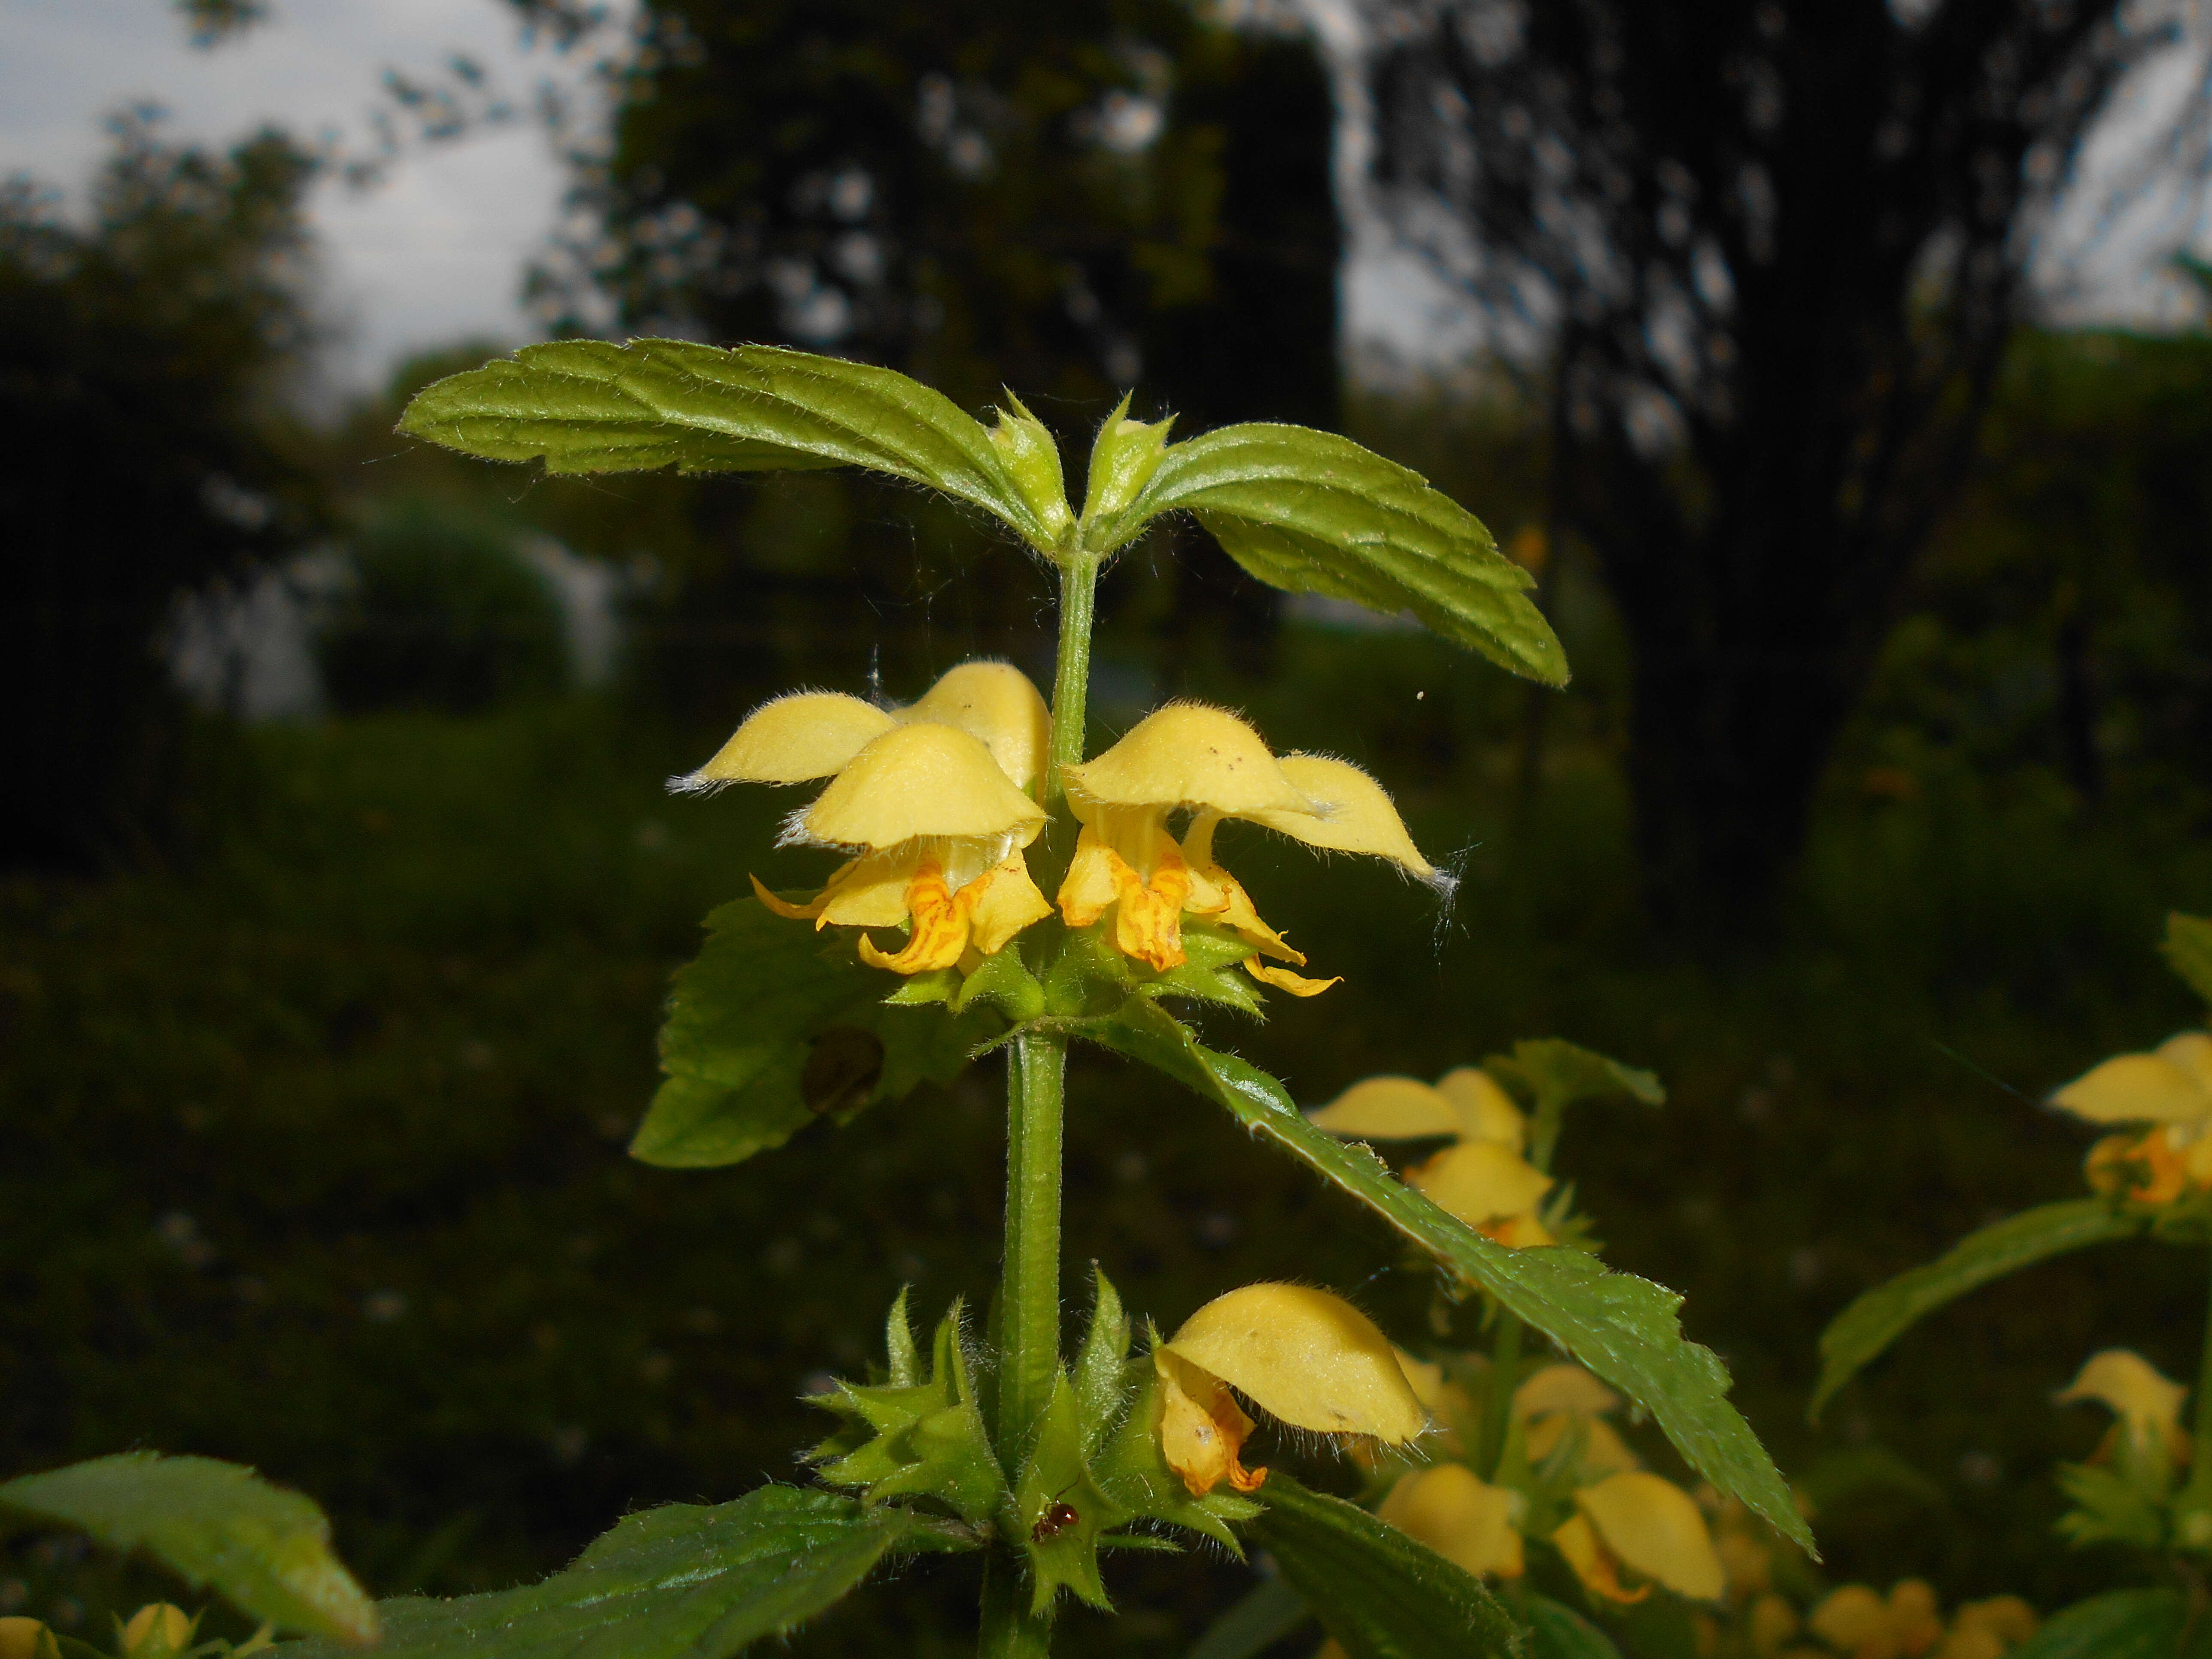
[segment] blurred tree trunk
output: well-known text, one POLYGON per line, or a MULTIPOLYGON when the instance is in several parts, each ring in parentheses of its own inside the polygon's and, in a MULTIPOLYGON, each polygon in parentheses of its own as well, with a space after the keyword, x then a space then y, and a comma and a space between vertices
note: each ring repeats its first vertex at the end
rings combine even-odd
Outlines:
POLYGON ((1650 890, 1662 915, 1729 931, 1759 924, 1792 866, 1832 743, 1861 694, 1905 576, 1964 472, 2019 295, 2028 228, 2064 179, 2083 131, 2121 71, 2160 36, 2122 33, 2113 0, 2048 5, 2017 0, 1571 0, 1514 11, 1480 0, 1429 9, 1378 4, 1373 76, 1382 121, 1382 182, 1403 222, 1484 305, 1503 334, 1550 340, 1558 354, 1562 476, 1571 526, 1596 551, 1634 647, 1632 776, 1650 890))

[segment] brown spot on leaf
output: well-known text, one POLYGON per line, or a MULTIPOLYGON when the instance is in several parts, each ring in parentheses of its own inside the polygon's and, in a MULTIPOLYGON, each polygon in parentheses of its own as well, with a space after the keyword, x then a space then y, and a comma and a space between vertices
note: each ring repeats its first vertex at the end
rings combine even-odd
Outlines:
POLYGON ((884 1054, 881 1041, 870 1032, 854 1027, 833 1027, 816 1038, 801 1074, 800 1089, 805 1104, 817 1115, 837 1115, 855 1110, 866 1103, 882 1075, 884 1054))

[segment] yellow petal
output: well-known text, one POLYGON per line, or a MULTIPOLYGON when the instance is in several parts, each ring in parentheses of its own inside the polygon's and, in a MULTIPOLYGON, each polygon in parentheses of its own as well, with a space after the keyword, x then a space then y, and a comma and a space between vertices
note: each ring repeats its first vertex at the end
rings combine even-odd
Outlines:
POLYGON ((1043 810, 1010 781, 981 740, 956 728, 928 722, 896 726, 868 742, 797 820, 805 839, 819 843, 884 849, 918 837, 988 838, 1010 835, 1025 846, 1045 822, 1043 810))
POLYGON ((1928 1652, 1942 1637, 1939 1601, 1932 1586, 1920 1579, 1905 1579, 1893 1585, 1887 1601, 1890 1634, 1905 1654, 1928 1652))
POLYGON ((1500 1085, 1480 1066, 1463 1066, 1446 1073, 1436 1085, 1437 1091, 1449 1101, 1459 1116, 1459 1132, 1462 1139, 1495 1140, 1518 1152, 1525 1150, 1527 1133, 1526 1117, 1500 1085))
POLYGON ((1440 873, 1419 854, 1387 792, 1362 769, 1347 763, 1321 756, 1296 754, 1281 757, 1279 768, 1293 788, 1312 803, 1319 813, 1267 811, 1243 814, 1259 823, 1311 846, 1384 858, 1425 881, 1437 881, 1440 873))
POLYGON ((1797 1634, 1802 1622, 1795 1608, 1781 1595, 1762 1593, 1752 1605, 1748 1620, 1750 1642, 1753 1653, 1765 1659, 1778 1653, 1784 1644, 1797 1634))
POLYGON ((1871 1588, 1860 1584, 1846 1584, 1830 1593, 1812 1609, 1806 1624, 1812 1632, 1824 1641, 1847 1653, 1888 1635, 1890 1611, 1886 1601, 1871 1588))
MULTIPOLYGON (((883 952, 865 933, 859 941, 858 955, 868 965, 905 975, 930 972, 956 966, 968 949, 969 933, 968 918, 970 903, 951 891, 938 861, 927 858, 920 863, 903 893, 903 905, 911 925, 907 943, 896 953, 883 952)), ((975 891, 979 884, 970 884, 967 891, 975 891)))
POLYGON ((978 881, 988 884, 975 902, 969 918, 973 946, 985 956, 995 954, 1022 930, 1052 914, 1053 907, 1034 884, 1022 854, 1018 851, 978 881))
MULTIPOLYGON (((27 1616, 15 1615, 0 1618, 0 1659, 39 1659, 46 1628, 41 1620, 27 1616)), ((58 1644, 52 1644, 52 1650, 58 1653, 58 1644)))
POLYGON ((867 743, 896 724, 894 716, 855 696, 834 693, 796 693, 780 697, 753 711, 715 756, 694 773, 669 781, 671 789, 689 793, 710 792, 735 781, 790 783, 830 776, 841 770, 867 743))
POLYGON ((812 902, 803 904, 789 903, 765 886, 757 876, 748 875, 757 901, 773 914, 787 919, 814 921, 821 915, 823 902, 819 896, 812 902))
POLYGON ((190 1644, 193 1621, 179 1607, 167 1603, 155 1603, 141 1607, 123 1626, 119 1640, 120 1650, 126 1656, 135 1656, 142 1652, 175 1653, 190 1644))
POLYGON ((1162 1346, 1152 1355, 1158 1382, 1156 1396, 1157 1427, 1164 1459, 1194 1495, 1202 1497, 1225 1479, 1239 1492, 1255 1491, 1265 1480, 1266 1469, 1246 1470, 1238 1460, 1242 1447, 1255 1425, 1219 1380, 1162 1346))
POLYGON ((1458 1134, 1462 1121, 1451 1101, 1437 1088, 1407 1076, 1383 1075, 1359 1080, 1327 1105, 1308 1115, 1311 1122, 1330 1133, 1350 1137, 1385 1139, 1423 1138, 1458 1134))
POLYGON ((1621 1398, 1588 1370, 1578 1365, 1562 1363, 1547 1365, 1525 1379, 1515 1389, 1510 1407, 1515 1415, 1525 1420, 1552 1413, 1594 1417, 1618 1409, 1621 1398))
POLYGON ((1115 902, 1120 890, 1116 866, 1124 863, 1087 823, 1079 831, 1072 862, 1056 897, 1065 921, 1072 928, 1087 927, 1096 922, 1107 907, 1115 902))
POLYGON ((1605 1546, 1587 1515, 1577 1511, 1552 1533, 1552 1541, 1589 1593, 1623 1604, 1641 1601, 1650 1593, 1647 1584, 1629 1591, 1620 1583, 1618 1561, 1605 1546))
POLYGON ((2160 1045, 2154 1054, 2188 1074, 2208 1096, 2212 1097, 2212 1035, 2203 1031, 2190 1031, 2176 1035, 2160 1045))
POLYGON ((2187 1386, 2167 1378, 2139 1355, 2129 1350, 2113 1349, 2099 1352, 2086 1362, 2070 1385, 2053 1397, 2061 1405, 2091 1400, 2105 1405, 2125 1423, 2130 1434, 2164 1433, 2177 1425, 2187 1386))
POLYGON ((1242 965, 1252 976, 1261 982, 1299 998, 1308 998, 1317 995, 1341 981, 1341 975, 1322 979, 1301 975, 1289 969, 1269 964, 1255 955, 1244 959, 1242 965))
POLYGON ((1066 773, 1069 793, 1107 805, 1206 808, 1230 816, 1249 817, 1263 811, 1311 815, 1313 806, 1288 781, 1255 731, 1228 711, 1195 703, 1176 703, 1153 712, 1102 755, 1066 773))
POLYGON ((1392 1352, 1419 1401, 1432 1415, 1438 1413, 1444 1400, 1448 1384, 1443 1367, 1439 1364, 1418 1359, 1393 1344, 1392 1352))
POLYGON ((2051 1096, 2052 1104, 2090 1121, 2100 1123, 2138 1122, 2196 1123, 2212 1115, 2212 1094, 2188 1071, 2159 1054, 2128 1054, 2107 1060, 2051 1096))
POLYGON ((1258 1406, 1288 1424, 1318 1431, 1369 1435, 1395 1445, 1411 1440, 1427 1426, 1425 1414, 1382 1332, 1351 1304, 1325 1291, 1287 1284, 1258 1284, 1235 1290, 1201 1307, 1177 1332, 1166 1348, 1240 1390, 1258 1406))
POLYGON ((2032 1607, 2020 1596, 2006 1595, 1961 1605, 1954 1614, 1954 1630, 1981 1629, 1991 1632, 2008 1645, 2024 1643, 2034 1636, 2039 1621, 2032 1607))
POLYGON ((1049 736, 1049 713, 1042 696, 1026 675, 1009 663, 986 660, 963 663, 945 672, 917 702, 895 714, 901 722, 932 721, 957 727, 982 740, 1008 779, 1019 789, 1029 791, 1043 768, 1049 736))
POLYGON ((1641 1460, 1607 1421, 1598 1418, 1577 1419, 1564 1413, 1553 1413, 1534 1419, 1526 1431, 1526 1449, 1531 1464, 1542 1463, 1570 1433, 1579 1433, 1581 1448, 1575 1471, 1585 1481, 1641 1468, 1641 1460))
POLYGON ((1377 1510, 1378 1516, 1475 1576, 1520 1577, 1524 1569, 1522 1540, 1512 1522, 1522 1504, 1515 1492, 1482 1481, 1463 1465, 1453 1462, 1407 1475, 1395 1486, 1377 1510))
POLYGON ((1221 815, 1209 811, 1197 813, 1182 845, 1181 855, 1189 868, 1190 890, 1184 904, 1187 910, 1238 935, 1264 954, 1301 966, 1307 958, 1291 946, 1260 915, 1243 884, 1213 860, 1212 842, 1221 815))
POLYGON ((1691 1600, 1714 1600, 1721 1595, 1725 1587, 1724 1573, 1701 1511, 1688 1493, 1660 1477, 1643 1472, 1623 1472, 1575 1492, 1576 1505, 1590 1520, 1608 1549, 1632 1570, 1691 1600))
POLYGON ((1443 1208, 1475 1227, 1501 1218, 1529 1214, 1554 1182, 1510 1148, 1493 1141, 1467 1141, 1446 1149, 1407 1173, 1407 1181, 1443 1208))
POLYGON ((907 918, 906 890, 920 862, 920 848, 911 845, 884 853, 874 853, 848 864, 833 876, 814 903, 819 927, 834 925, 887 928, 902 924, 907 918))

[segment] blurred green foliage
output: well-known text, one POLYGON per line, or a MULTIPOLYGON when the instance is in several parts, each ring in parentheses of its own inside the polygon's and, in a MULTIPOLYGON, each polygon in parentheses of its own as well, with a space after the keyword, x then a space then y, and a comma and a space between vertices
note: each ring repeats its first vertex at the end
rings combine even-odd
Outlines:
POLYGON ((548 578, 525 558, 511 526, 434 501, 402 497, 377 503, 350 541, 349 586, 316 635, 316 658, 332 708, 347 715, 411 706, 465 714, 518 698, 553 695, 564 688, 570 668, 558 602, 548 578))

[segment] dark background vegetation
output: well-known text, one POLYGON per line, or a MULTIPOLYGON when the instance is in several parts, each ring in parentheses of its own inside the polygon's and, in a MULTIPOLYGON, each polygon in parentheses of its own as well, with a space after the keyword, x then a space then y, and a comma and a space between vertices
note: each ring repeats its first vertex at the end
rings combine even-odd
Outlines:
MULTIPOLYGON (((1326 969, 1347 981, 1266 1025, 1208 1029, 1316 1103, 1383 1069, 1430 1076, 1532 1035, 1560 1035, 1656 1069, 1663 1109, 1592 1108, 1570 1131, 1565 1162, 1616 1263, 1688 1296, 1686 1322, 1730 1360, 1741 1401, 1784 1466, 1825 1498, 1818 1525, 1837 1577, 1934 1578, 1948 1597, 2027 1591, 2041 1606, 2105 1582, 2051 1534, 2053 1457, 2085 1454, 2100 1425, 2046 1403, 2090 1350, 2133 1345, 2188 1376, 2201 1337, 2202 1263, 2131 1245, 1986 1291, 1914 1336, 1817 1429, 1802 1421, 1819 1329, 1847 1299, 1961 1231, 2076 1187, 2082 1138, 2035 1103, 2107 1053, 2142 1046, 2197 1017, 2151 946, 2168 908, 2211 909, 2207 478, 2212 478, 2212 338, 2040 327, 2020 303, 2016 270, 1961 265, 1931 298, 1890 245, 1845 272, 1822 265, 1839 177, 1905 252, 1968 201, 1929 173, 1995 153, 2032 185, 2131 47, 2047 9, 1944 4, 1947 27, 2027 33, 1996 94, 1887 8, 1644 7, 1695 14, 1734 79, 1692 82, 1707 126, 1688 132, 1661 67, 1607 54, 1631 9, 1558 8, 1575 26, 1523 42, 1595 80, 1533 117, 1631 205, 1608 222, 1632 283, 1518 368, 1338 381, 1328 85, 1302 42, 1202 25, 1172 0, 1049 9, 654 1, 608 158, 579 177, 605 236, 541 277, 549 300, 605 283, 628 325, 776 339, 893 362, 946 386, 971 408, 1012 383, 1066 436, 1073 455, 1125 386, 1193 429, 1287 417, 1335 426, 1425 471, 1534 562, 1575 665, 1564 696, 1533 692, 1419 635, 1288 614, 1193 533, 1162 532, 1107 579, 1096 738, 1169 696, 1245 708, 1279 746, 1328 750, 1369 766, 1465 879, 1455 903, 1249 834, 1228 848, 1246 882, 1326 969), (1740 305, 1709 295, 1702 368, 1666 387, 1688 447, 1654 461, 1625 411, 1677 367, 1636 360, 1629 342, 1670 262, 1721 246, 1740 305), (1996 111, 1962 135, 1929 115, 1909 168, 1866 135, 1810 155, 1794 112, 1996 111), (1781 216, 1764 234, 1691 161, 1771 166, 1781 216), (1893 440, 1911 454, 1909 501, 1880 509, 1838 471, 1893 440), (1779 385, 1806 406, 1788 501, 1761 448, 1779 385), (1790 379, 1850 289, 1856 343, 1825 378, 1790 379), (1863 12, 1856 56, 1801 32, 1863 12), (1791 76, 1847 62, 1856 78, 1796 94, 1791 76)), ((672 802, 658 780, 689 769, 757 700, 796 684, 916 695, 953 662, 1003 653, 1042 675, 1043 574, 977 523, 904 489, 814 475, 737 482, 519 477, 393 443, 405 397, 491 344, 400 365, 389 389, 312 424, 285 398, 313 343, 297 261, 308 161, 278 134, 208 155, 135 117, 88 228, 65 227, 20 190, 0 204, 0 662, 12 695, 0 776, 0 1447, 10 1468, 140 1446, 244 1459, 325 1500, 379 1593, 510 1583, 554 1566, 629 1508, 786 1479, 824 1424, 797 1399, 873 1353, 879 1310, 909 1281, 924 1308, 986 1294, 995 1273, 1000 1133, 993 1065, 846 1128, 814 1129, 757 1167, 671 1174, 627 1163, 660 1002, 706 912, 750 872, 800 884, 811 857, 765 849, 788 802, 764 792, 672 802), (357 578, 319 646, 336 714, 283 727, 191 717, 146 647, 180 592, 334 537, 357 578), (573 694, 542 584, 515 556, 521 538, 551 534, 629 573, 629 653, 613 688, 573 694)), ((1079 1067, 1070 1124, 1069 1255, 1166 1325, 1231 1285, 1286 1275, 1351 1290, 1406 1342, 1425 1340, 1429 1280, 1350 1209, 1195 1102, 1103 1058, 1079 1067)), ((803 1651, 956 1646, 971 1586, 934 1562, 864 1595, 798 1644, 803 1651)), ((1212 1561, 1127 1567, 1129 1619, 1072 1617, 1073 1646, 1165 1651, 1239 1589, 1240 1570, 1212 1561)), ((1385 111, 1507 118, 1509 59, 1454 57, 1416 36, 1376 70, 1385 111)), ((36 1540, 16 1540, 0 1579, 8 1607, 94 1621, 145 1587, 36 1540)), ((1442 194, 1501 248, 1543 204, 1442 194)), ((1407 190, 1449 148, 1409 116, 1385 148, 1407 190)), ((525 7, 589 50, 590 19, 525 7)), ((206 28, 250 23, 253 6, 200 6, 206 28)))

